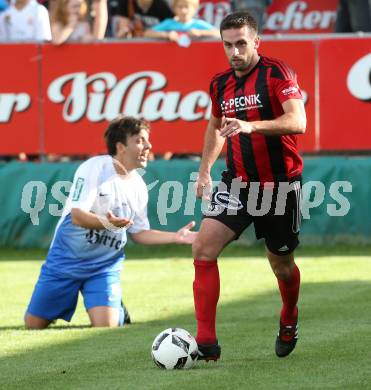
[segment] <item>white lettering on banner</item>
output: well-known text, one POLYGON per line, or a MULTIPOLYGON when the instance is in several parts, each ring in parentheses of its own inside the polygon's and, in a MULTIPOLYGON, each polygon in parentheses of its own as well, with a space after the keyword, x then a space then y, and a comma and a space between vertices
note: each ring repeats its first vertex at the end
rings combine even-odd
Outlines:
POLYGON ((89 76, 84 72, 73 73, 61 76, 51 82, 48 89, 48 98, 55 103, 64 103, 63 110, 63 118, 68 122, 76 122, 85 116, 90 122, 97 122, 103 120, 111 120, 121 113, 150 121, 162 119, 166 121, 173 121, 179 119, 187 121, 195 121, 201 119, 208 119, 211 101, 207 92, 199 90, 193 91, 184 95, 177 91, 171 91, 167 92, 162 90, 167 84, 167 79, 162 73, 151 71, 144 71, 131 74, 118 81, 114 74, 107 72, 102 72, 89 76), (64 95, 65 87, 70 87, 69 95, 64 95))
POLYGON ((0 123, 5 123, 10 121, 13 112, 22 112, 26 110, 30 106, 31 102, 31 97, 26 93, 20 93, 16 94, 12 93, 0 93, 0 123))
POLYGON ((359 59, 351 68, 348 74, 347 79, 347 86, 351 94, 359 100, 371 102, 371 54, 367 54, 367 55, 359 59))
POLYGON ((214 3, 210 1, 200 2, 196 16, 197 17, 203 19, 218 28, 219 28, 222 20, 231 12, 231 3, 227 1, 221 1, 214 3))
POLYGON ((268 30, 276 31, 299 30, 329 29, 335 21, 336 17, 336 10, 321 11, 317 10, 310 11, 305 13, 308 7, 308 2, 304 1, 293 1, 286 9, 285 13, 281 12, 273 12, 272 14, 268 15, 265 27, 268 30))

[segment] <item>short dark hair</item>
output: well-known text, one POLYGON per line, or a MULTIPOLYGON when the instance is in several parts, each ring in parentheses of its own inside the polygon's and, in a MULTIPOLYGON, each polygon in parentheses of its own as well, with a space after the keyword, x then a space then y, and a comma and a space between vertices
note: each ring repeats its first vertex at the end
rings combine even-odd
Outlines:
POLYGON ((134 117, 121 115, 111 121, 109 125, 104 134, 105 144, 106 142, 107 150, 109 155, 113 156, 117 153, 116 146, 117 142, 120 142, 126 145, 128 137, 138 134, 142 130, 150 131, 150 126, 146 121, 134 118, 134 117))
POLYGON ((238 11, 227 15, 222 21, 220 25, 220 33, 222 36, 222 31, 233 28, 238 29, 244 26, 246 26, 256 33, 258 30, 256 21, 252 15, 247 11, 238 11))

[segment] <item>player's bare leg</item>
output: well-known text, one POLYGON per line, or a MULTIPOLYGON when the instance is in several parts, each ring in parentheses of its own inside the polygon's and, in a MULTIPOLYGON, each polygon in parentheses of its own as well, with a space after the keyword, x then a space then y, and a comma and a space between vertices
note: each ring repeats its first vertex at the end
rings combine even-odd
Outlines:
POLYGON ((25 325, 26 329, 35 330, 40 329, 44 329, 48 327, 52 321, 36 316, 33 315, 29 313, 26 313, 25 318, 25 325))
POLYGON ((93 327, 119 327, 119 309, 113 307, 105 306, 97 306, 87 310, 90 318, 91 324, 93 327))
POLYGON ((219 271, 218 270, 217 259, 223 249, 228 243, 234 239, 235 233, 222 223, 216 220, 205 218, 202 222, 198 235, 192 247, 194 260, 195 272, 195 278, 193 284, 194 300, 197 323, 197 334, 196 338, 199 348, 199 360, 216 360, 220 358, 221 349, 217 342, 215 325, 216 319, 216 309, 219 297, 220 289, 219 271))
POLYGON ((276 340, 276 344, 275 348, 277 356, 282 357, 287 356, 295 347, 298 335, 297 331, 298 313, 297 302, 298 302, 300 283, 300 272, 294 260, 294 256, 293 252, 286 255, 277 255, 267 250, 268 258, 273 271, 277 278, 283 304, 280 319, 280 329, 276 340))

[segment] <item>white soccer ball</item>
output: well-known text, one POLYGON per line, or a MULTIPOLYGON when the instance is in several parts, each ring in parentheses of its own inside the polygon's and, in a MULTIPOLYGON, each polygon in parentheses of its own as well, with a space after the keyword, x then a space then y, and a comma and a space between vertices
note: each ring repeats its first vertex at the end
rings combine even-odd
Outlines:
POLYGON ((154 340, 151 352, 153 360, 158 367, 164 369, 188 369, 192 367, 196 361, 198 356, 198 349, 196 340, 190 333, 183 329, 179 328, 170 328, 161 332, 154 340))

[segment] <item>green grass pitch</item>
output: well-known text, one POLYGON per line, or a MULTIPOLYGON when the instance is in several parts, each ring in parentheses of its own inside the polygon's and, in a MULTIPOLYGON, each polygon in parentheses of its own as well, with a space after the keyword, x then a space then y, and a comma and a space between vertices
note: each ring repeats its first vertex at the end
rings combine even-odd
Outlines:
POLYGON ((326 250, 299 251, 297 260, 302 276, 300 307, 299 340, 295 351, 288 358, 280 359, 274 355, 274 342, 277 331, 280 299, 275 279, 261 249, 248 250, 239 248, 228 250, 219 263, 221 278, 221 295, 218 313, 218 335, 222 350, 222 359, 217 363, 198 362, 193 370, 165 371, 156 368, 150 357, 150 347, 155 336, 163 329, 178 326, 195 333, 192 291, 193 267, 190 257, 190 248, 130 249, 123 273, 124 298, 135 323, 120 329, 91 329, 80 298, 77 311, 70 325, 62 321, 44 331, 26 331, 23 327, 23 314, 39 272, 43 251, 21 252, 0 250, 0 389, 243 389, 371 389, 371 258, 369 248, 350 251, 346 249, 326 250))

